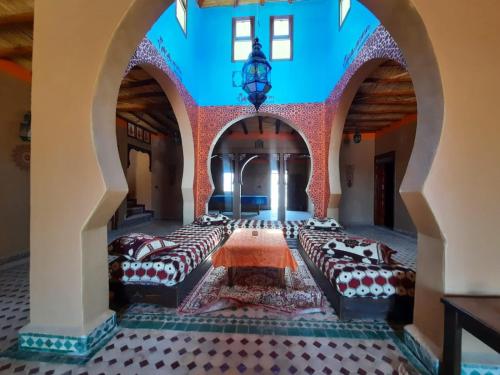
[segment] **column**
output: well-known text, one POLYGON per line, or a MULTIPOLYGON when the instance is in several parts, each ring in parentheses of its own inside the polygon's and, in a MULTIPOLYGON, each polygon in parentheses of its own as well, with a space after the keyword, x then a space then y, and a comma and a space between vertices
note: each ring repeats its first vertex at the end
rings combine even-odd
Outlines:
POLYGON ((286 168, 285 164, 286 160, 285 154, 279 154, 279 195, 278 216, 278 220, 285 221, 286 217, 286 202, 285 198, 286 194, 286 185, 285 174, 286 168))
POLYGON ((240 154, 235 154, 233 157, 233 219, 241 219, 241 184, 240 161, 240 154))

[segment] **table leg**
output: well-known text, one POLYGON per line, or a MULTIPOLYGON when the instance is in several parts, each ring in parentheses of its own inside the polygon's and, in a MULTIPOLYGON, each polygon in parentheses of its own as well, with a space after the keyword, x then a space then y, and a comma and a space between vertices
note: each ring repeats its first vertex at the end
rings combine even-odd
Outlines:
POLYGON ((279 268, 279 286, 284 289, 285 288, 286 288, 285 271, 285 269, 283 268, 279 268))
POLYGON ((444 337, 443 352, 443 357, 441 365, 441 375, 461 375, 461 353, 462 331, 462 326, 460 317, 457 311, 449 306, 445 305, 444 337))
POLYGON ((234 285, 234 269, 233 267, 229 267, 228 270, 228 286, 231 287, 234 285))

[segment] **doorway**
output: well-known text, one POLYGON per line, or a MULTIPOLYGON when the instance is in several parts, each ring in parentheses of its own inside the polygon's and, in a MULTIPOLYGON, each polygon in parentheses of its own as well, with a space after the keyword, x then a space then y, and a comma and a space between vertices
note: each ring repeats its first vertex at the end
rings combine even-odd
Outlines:
POLYGON ((271 220, 300 220, 309 218, 309 198, 306 191, 310 177, 311 166, 309 149, 304 139, 294 128, 280 119, 269 116, 253 116, 235 122, 219 136, 211 155, 210 172, 213 179, 214 192, 208 203, 209 213, 221 212, 234 219, 271 220))
POLYGON ((374 224, 392 229, 394 228, 394 215, 395 181, 395 151, 375 156, 374 180, 375 180, 374 200, 374 224))

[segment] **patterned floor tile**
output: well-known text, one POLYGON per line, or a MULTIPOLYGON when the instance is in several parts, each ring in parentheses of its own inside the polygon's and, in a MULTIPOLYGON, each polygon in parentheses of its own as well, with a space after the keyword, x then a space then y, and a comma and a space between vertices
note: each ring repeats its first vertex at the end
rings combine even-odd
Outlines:
MULTIPOLYGON (((201 316, 180 316, 172 309, 142 304, 132 306, 120 314, 120 331, 86 363, 81 362, 76 364, 60 363, 61 358, 54 356, 45 357, 43 363, 35 355, 23 360, 0 358, 0 374, 212 374, 416 374, 425 372, 391 328, 385 322, 369 321, 342 322, 338 320, 332 308, 328 307, 324 312, 294 316, 287 316, 252 307, 215 312, 201 316)), ((0 275, 0 352, 16 344, 18 330, 28 322, 29 312, 29 289, 27 264, 2 271, 0 275)))

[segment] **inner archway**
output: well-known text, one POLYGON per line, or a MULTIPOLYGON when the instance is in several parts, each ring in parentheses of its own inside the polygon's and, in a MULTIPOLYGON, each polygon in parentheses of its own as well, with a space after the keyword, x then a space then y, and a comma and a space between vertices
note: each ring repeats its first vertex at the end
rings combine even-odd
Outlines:
POLYGON ((282 119, 266 115, 248 117, 236 121, 224 129, 214 142, 210 158, 210 173, 214 190, 208 204, 208 212, 220 212, 235 219, 280 220, 302 220, 308 218, 313 207, 306 191, 311 175, 311 160, 308 146, 302 136, 291 126, 282 119))
POLYGON ((128 72, 121 84, 117 107, 117 139, 118 151, 129 189, 127 197, 121 204, 112 219, 112 229, 124 228, 155 220, 183 222, 183 199, 181 186, 183 173, 183 150, 178 122, 171 103, 159 83, 145 70, 141 66, 136 66, 128 72))

